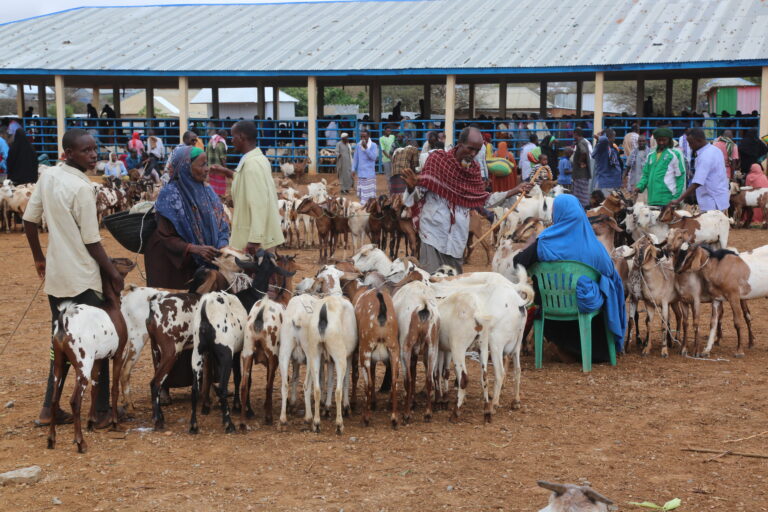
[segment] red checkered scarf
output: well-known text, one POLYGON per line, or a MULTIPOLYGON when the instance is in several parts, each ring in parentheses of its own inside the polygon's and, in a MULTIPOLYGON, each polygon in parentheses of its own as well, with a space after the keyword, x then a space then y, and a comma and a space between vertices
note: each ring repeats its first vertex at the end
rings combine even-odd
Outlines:
MULTIPOLYGON (((484 206, 489 195, 486 191, 477 162, 473 161, 470 166, 465 168, 457 159, 455 154, 457 147, 447 151, 439 150, 431 152, 418 176, 418 185, 443 198, 451 205, 451 225, 455 222, 454 207, 459 206, 470 208, 479 208, 484 206)), ((413 221, 417 229, 420 213, 424 198, 412 208, 413 221)))

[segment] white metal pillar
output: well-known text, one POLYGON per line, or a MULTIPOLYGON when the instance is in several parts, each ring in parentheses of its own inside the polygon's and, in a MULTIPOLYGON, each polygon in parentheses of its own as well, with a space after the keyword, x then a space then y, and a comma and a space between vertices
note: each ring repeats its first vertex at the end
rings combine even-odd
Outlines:
POLYGON ((759 137, 768 134, 768 66, 764 66, 762 69, 762 75, 760 97, 760 108, 759 131, 759 137))
POLYGON ((273 84, 272 91, 272 99, 273 109, 272 116, 273 120, 280 120, 280 105, 279 96, 280 88, 273 84))
POLYGON ((22 118, 24 114, 25 108, 24 87, 23 83, 18 83, 16 87, 17 87, 16 103, 17 109, 17 117, 22 118))
POLYGON ((594 133, 596 134, 603 131, 603 124, 604 80, 604 72, 596 72, 595 79, 595 94, 594 117, 593 126, 594 124, 594 133))
POLYGON ((456 75, 447 75, 446 80, 445 111, 445 123, 446 147, 454 145, 455 104, 456 96, 456 75))
POLYGON ((65 106, 64 83, 63 75, 55 75, 54 79, 55 89, 55 97, 56 111, 57 127, 58 157, 63 153, 63 148, 62 141, 64 133, 66 129, 65 118, 65 106))
POLYGON ((188 77, 184 76, 180 76, 178 80, 179 98, 179 140, 181 145, 183 142, 182 138, 184 133, 189 129, 189 96, 188 77))
POLYGON ((315 76, 308 76, 307 94, 308 108, 307 112, 308 116, 307 122, 308 148, 308 156, 310 160, 309 169, 310 174, 317 174, 317 150, 318 146, 317 135, 317 81, 315 76))
POLYGON ((39 109, 38 115, 41 117, 47 117, 47 92, 45 84, 38 84, 37 89, 38 87, 38 111, 39 109))

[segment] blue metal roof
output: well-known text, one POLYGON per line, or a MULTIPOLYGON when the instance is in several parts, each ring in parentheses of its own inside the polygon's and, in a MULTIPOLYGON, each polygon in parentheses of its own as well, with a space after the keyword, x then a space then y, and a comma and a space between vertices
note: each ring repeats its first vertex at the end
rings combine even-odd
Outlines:
POLYGON ((547 74, 603 71, 746 67, 768 65, 768 42, 762 27, 768 26, 768 2, 753 0, 591 0, 567 3, 560 0, 386 0, 305 3, 100 7, 85 7, 0 25, 0 40, 4 40, 4 50, 0 56, 0 74, 12 75, 255 76, 343 76, 479 74, 547 74))

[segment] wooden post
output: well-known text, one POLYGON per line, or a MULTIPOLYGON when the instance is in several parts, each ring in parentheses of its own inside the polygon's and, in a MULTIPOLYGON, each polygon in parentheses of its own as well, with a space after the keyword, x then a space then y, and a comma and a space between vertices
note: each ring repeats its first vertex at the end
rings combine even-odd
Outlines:
POLYGON ((539 96, 540 94, 539 117, 544 120, 547 116, 547 94, 548 84, 545 80, 540 83, 540 91, 539 96))
POLYGON ((638 79, 636 89, 636 116, 639 118, 645 116, 643 111, 644 107, 645 95, 645 81, 642 79, 638 79))
POLYGON ((768 66, 764 66, 762 69, 762 74, 760 96, 760 108, 759 131, 759 135, 762 136, 768 134, 768 66))
POLYGON ((381 84, 377 81, 373 81, 370 87, 369 102, 369 115, 372 122, 381 122, 381 84))
POLYGON ((100 110, 100 106, 101 102, 100 97, 100 90, 97 86, 92 89, 92 98, 91 103, 94 108, 99 112, 100 110))
POLYGON ((317 162, 318 158, 317 151, 318 144, 317 137, 318 132, 317 127, 317 84, 316 77, 310 76, 308 79, 307 91, 308 107, 308 118, 307 122, 308 134, 308 156, 310 160, 309 169, 310 174, 317 174, 317 162))
POLYGON ((264 120, 266 117, 266 107, 265 88, 263 84, 259 84, 257 88, 257 92, 258 112, 259 119, 264 120))
POLYGON ((576 82, 576 114, 577 118, 581 118, 583 115, 583 87, 584 83, 582 79, 576 82))
POLYGON ((188 77, 184 76, 180 76, 178 79, 179 99, 179 140, 181 145, 183 142, 182 138, 184 133, 189 129, 189 96, 188 77))
POLYGON ((470 120, 474 120, 476 117, 476 113, 475 90, 475 83, 468 83, 469 91, 469 109, 468 116, 470 120))
POLYGON ((673 91, 673 79, 666 79, 665 98, 665 116, 669 117, 672 116, 673 91))
POLYGON ((499 115, 502 120, 507 120, 507 93, 508 85, 507 80, 504 79, 500 81, 499 88, 499 115))
POLYGON ((604 88, 604 72, 596 72, 595 79, 595 99, 593 129, 594 133, 597 134, 603 130, 603 110, 604 88))
POLYGON ((65 106, 64 83, 63 75, 55 75, 54 79, 55 89, 56 114, 57 126, 58 153, 57 158, 63 153, 63 147, 62 143, 63 135, 66 129, 65 116, 65 106))
POLYGON ((147 119, 151 119, 155 117, 154 106, 154 91, 153 87, 149 86, 145 89, 145 116, 147 119))
POLYGON ((456 75, 447 75, 446 80, 445 109, 445 123, 446 147, 454 145, 455 104, 456 94, 456 75))
POLYGON ((18 83, 16 87, 17 93, 16 97, 17 115, 18 118, 22 118, 24 114, 25 109, 24 86, 22 83, 18 83))
POLYGON ((422 118, 426 120, 431 119, 432 112, 431 103, 431 85, 426 83, 423 87, 423 107, 422 118))
POLYGON ((318 84, 317 89, 317 108, 318 118, 322 120, 325 116, 324 109, 325 105, 324 90, 324 86, 318 84))
POLYGON ((47 117, 47 89, 45 84, 38 84, 37 89, 38 87, 38 108, 39 112, 38 113, 40 117, 47 117))
POLYGON ((113 109, 115 112, 115 117, 120 119, 121 115, 121 102, 120 87, 113 87, 113 109))
POLYGON ((699 79, 694 77, 691 81, 691 112, 696 112, 698 107, 698 95, 699 79))
POLYGON ((215 119, 220 119, 220 108, 219 91, 219 87, 211 87, 212 96, 211 111, 211 116, 215 119))
POLYGON ((273 107, 272 116, 273 120, 280 120, 280 101, 279 97, 280 89, 275 85, 273 85, 272 90, 272 101, 273 107))

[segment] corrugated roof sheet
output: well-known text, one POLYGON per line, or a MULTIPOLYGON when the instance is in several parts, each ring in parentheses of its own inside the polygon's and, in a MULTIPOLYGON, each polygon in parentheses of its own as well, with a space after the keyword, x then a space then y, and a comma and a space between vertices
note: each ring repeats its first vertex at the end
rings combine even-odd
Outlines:
POLYGON ((556 0, 393 0, 383 1, 282 4, 86 7, 0 26, 0 39, 4 42, 0 60, 0 73, 28 70, 111 74, 115 72, 242 75, 265 74, 411 74, 452 71, 457 73, 531 68, 618 69, 681 67, 684 63, 712 63, 727 67, 768 60, 768 39, 763 32, 768 23, 768 2, 753 0, 596 0, 573 2, 556 0))
MULTIPOLYGON (((219 103, 223 104, 232 103, 253 103, 258 101, 258 88, 255 87, 251 88, 219 88, 219 103)), ((204 88, 189 102, 195 104, 203 104, 212 103, 212 90, 209 88, 204 88)), ((281 90, 278 90, 279 102, 291 102, 298 103, 299 100, 281 90)), ((273 91, 272 87, 265 87, 265 102, 272 102, 273 98, 273 91)))

